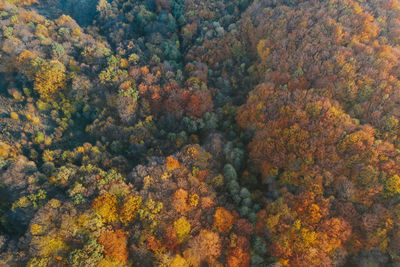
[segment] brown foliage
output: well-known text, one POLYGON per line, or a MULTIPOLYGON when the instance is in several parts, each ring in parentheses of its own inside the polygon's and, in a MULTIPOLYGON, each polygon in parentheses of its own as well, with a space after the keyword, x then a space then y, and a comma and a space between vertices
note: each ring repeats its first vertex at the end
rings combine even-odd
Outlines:
POLYGON ((218 234, 214 232, 206 230, 201 230, 200 234, 192 239, 189 243, 189 249, 185 250, 183 254, 186 260, 191 264, 195 266, 199 266, 201 262, 207 262, 212 265, 215 261, 216 258, 220 255, 222 247, 221 246, 221 242, 220 238, 218 234))
POLYGON ((173 196, 173 200, 172 204, 176 211, 180 213, 183 213, 189 210, 189 206, 187 202, 188 200, 188 192, 182 189, 178 189, 174 194, 173 196))

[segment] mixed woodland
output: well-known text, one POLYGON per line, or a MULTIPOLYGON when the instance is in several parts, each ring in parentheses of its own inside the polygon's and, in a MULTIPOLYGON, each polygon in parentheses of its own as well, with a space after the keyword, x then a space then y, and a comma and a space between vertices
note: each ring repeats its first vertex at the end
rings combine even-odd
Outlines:
POLYGON ((189 267, 212 266, 246 267, 313 266, 400 266, 400 0, 0 0, 0 266, 58 267, 135 266, 189 267))

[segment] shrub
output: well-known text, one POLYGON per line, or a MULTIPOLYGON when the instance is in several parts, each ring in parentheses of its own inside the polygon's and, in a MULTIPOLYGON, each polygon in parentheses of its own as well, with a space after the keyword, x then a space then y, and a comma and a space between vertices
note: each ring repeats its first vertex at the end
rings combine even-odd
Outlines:
POLYGON ((43 133, 41 132, 37 132, 36 136, 34 141, 36 141, 34 142, 40 144, 43 143, 45 141, 45 137, 43 133))
POLYGON ((19 119, 19 115, 15 112, 11 112, 10 116, 13 120, 18 121, 19 119))

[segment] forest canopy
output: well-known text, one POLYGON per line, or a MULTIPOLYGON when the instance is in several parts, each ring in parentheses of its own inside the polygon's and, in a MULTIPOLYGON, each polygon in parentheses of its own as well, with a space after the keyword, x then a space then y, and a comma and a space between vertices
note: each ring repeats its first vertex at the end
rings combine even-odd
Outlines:
POLYGON ((49 266, 142 266, 189 267, 212 266, 246 267, 309 266, 400 266, 400 0, 114 0, 1 0, 0 5, 0 266, 44 267, 49 266))

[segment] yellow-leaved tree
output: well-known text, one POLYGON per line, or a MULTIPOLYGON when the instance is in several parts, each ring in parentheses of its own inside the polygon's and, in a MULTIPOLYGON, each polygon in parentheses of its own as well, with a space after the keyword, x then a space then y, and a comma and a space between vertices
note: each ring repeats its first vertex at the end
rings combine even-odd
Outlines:
POLYGON ((57 60, 48 61, 40 60, 35 59, 33 65, 37 67, 37 69, 34 81, 34 90, 40 94, 40 97, 46 100, 50 100, 54 98, 55 94, 61 89, 65 87, 66 83, 66 75, 65 70, 66 72, 65 66, 57 60))

